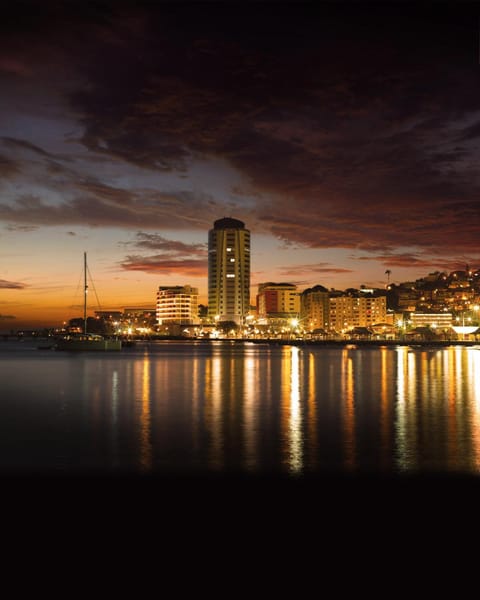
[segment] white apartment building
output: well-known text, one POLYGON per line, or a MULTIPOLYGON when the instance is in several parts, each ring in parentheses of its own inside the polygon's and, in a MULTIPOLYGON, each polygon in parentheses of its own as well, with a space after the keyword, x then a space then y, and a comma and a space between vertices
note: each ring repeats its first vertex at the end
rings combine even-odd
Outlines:
POLYGON ((157 323, 161 325, 165 323, 194 324, 198 321, 198 289, 187 285, 185 286, 160 286, 157 293, 156 316, 157 323))

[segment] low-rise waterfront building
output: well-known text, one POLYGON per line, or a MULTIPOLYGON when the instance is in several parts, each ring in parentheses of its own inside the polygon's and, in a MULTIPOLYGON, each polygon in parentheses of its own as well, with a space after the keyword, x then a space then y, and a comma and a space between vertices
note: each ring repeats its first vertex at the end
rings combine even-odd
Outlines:
POLYGON ((305 289, 301 294, 301 306, 300 315, 304 330, 311 333, 316 330, 323 329, 328 329, 329 325, 329 294, 327 289, 319 284, 313 287, 305 289))
POLYGON ((446 330, 450 329, 453 323, 453 314, 444 312, 440 313, 431 313, 411 312, 409 320, 412 328, 423 327, 429 327, 440 330, 446 330))
POLYGON ((189 325, 198 323, 198 289, 185 284, 185 286, 159 286, 157 294, 156 317, 158 325, 162 325, 168 323, 174 324, 189 325))
POLYGON ((387 310, 386 295, 374 295, 370 293, 366 294, 360 290, 356 293, 352 292, 347 295, 331 295, 329 301, 329 328, 338 333, 342 333, 356 327, 369 327, 374 324, 386 322, 387 310))
POLYGON ((285 319, 298 318, 300 313, 300 296, 296 285, 288 283, 278 283, 269 282, 259 284, 257 298, 257 316, 259 321, 270 319, 285 319))

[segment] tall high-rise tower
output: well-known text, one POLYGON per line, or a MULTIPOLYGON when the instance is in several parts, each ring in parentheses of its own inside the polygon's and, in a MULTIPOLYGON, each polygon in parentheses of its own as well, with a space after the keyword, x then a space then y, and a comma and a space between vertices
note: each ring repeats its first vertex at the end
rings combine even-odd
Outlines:
POLYGON ((220 321, 234 321, 238 324, 243 324, 250 308, 250 231, 245 228, 245 224, 237 219, 229 218, 223 218, 214 222, 214 227, 209 231, 208 250, 208 279, 209 295, 208 299, 209 311, 209 316, 220 321))

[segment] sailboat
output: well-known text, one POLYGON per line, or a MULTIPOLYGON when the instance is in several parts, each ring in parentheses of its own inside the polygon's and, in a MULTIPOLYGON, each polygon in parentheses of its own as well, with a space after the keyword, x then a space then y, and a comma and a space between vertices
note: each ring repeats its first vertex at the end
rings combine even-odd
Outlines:
POLYGON ((90 350, 101 351, 119 350, 123 347, 120 339, 108 339, 101 335, 87 332, 87 295, 88 291, 87 276, 87 255, 85 251, 84 256, 84 314, 83 318, 84 324, 84 329, 82 333, 76 333, 68 334, 57 341, 56 350, 81 351, 92 351, 90 350))

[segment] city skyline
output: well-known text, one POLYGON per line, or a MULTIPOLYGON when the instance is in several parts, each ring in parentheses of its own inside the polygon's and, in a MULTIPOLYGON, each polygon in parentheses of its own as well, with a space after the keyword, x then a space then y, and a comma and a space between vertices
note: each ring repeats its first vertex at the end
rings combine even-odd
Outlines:
POLYGON ((208 304, 207 236, 213 222, 226 216, 241 220, 251 232, 251 289, 266 281, 290 282, 302 289, 318 284, 338 289, 385 286, 388 277, 391 282, 414 280, 433 270, 450 271, 480 264, 479 176, 476 167, 479 157, 480 112, 477 107, 479 94, 478 9, 470 4, 433 3, 421 5, 346 3, 304 4, 267 2, 250 5, 231 3, 159 4, 126 2, 68 3, 29 0, 6 7, 0 30, 0 330, 57 324, 74 317, 83 254, 86 250, 101 306, 113 310, 127 306, 154 305, 157 287, 187 284, 199 288, 199 303, 208 304))

